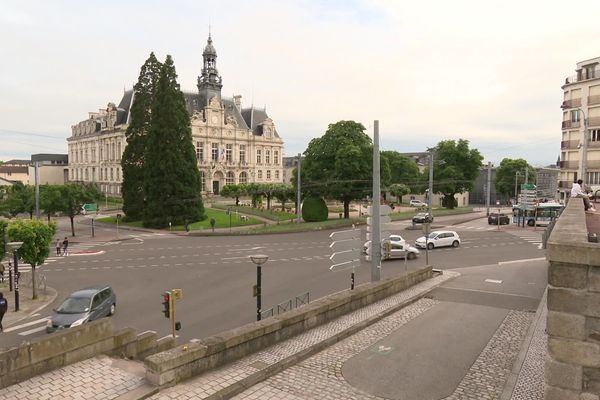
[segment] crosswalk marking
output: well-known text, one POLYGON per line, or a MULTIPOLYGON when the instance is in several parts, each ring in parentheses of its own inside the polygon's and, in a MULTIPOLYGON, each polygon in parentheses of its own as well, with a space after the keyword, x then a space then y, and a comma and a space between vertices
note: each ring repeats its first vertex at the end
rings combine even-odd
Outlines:
POLYGON ((7 333, 18 330, 24 328, 41 323, 46 323, 48 319, 50 318, 47 317, 36 320, 30 322, 18 325, 5 329, 4 330, 5 333, 7 333))
POLYGON ((42 331, 46 329, 46 326, 42 326, 26 331, 17 333, 21 336, 26 336, 31 334, 34 333, 42 331))

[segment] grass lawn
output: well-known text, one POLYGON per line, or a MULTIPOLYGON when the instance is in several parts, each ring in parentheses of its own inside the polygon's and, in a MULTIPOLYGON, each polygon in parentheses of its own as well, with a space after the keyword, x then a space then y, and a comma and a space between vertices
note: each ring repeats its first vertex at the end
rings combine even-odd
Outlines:
POLYGON ((250 233, 279 233, 296 232, 311 231, 325 229, 332 229, 338 227, 343 227, 348 228, 354 223, 364 223, 365 219, 354 218, 346 219, 336 219, 338 218, 320 222, 303 222, 300 224, 293 222, 287 222, 275 225, 270 225, 263 227, 250 228, 247 232, 250 233))
MULTIPOLYGON (((449 215, 457 215, 469 213, 473 212, 472 207, 459 207, 454 209, 449 209, 443 208, 433 209, 433 213, 434 217, 449 215)), ((399 220, 412 219, 413 216, 420 212, 426 212, 426 210, 423 211, 414 209, 416 210, 397 212, 393 212, 389 214, 392 220, 399 220)))
POLYGON ((246 206, 241 206, 218 204, 214 204, 213 208, 225 210, 229 208, 233 211, 237 211, 241 213, 251 215, 255 215, 269 220, 276 221, 285 221, 294 219, 297 217, 296 214, 289 213, 287 212, 277 211, 273 209, 269 210, 265 209, 254 208, 246 206))
MULTIPOLYGON (((228 228, 230 223, 230 217, 225 211, 209 208, 205 208, 207 219, 190 224, 190 230, 211 229, 210 221, 211 217, 215 219, 215 229, 224 228, 228 228)), ((262 223, 258 219, 249 217, 246 221, 242 221, 239 214, 236 215, 235 212, 231 214, 231 225, 232 227, 261 224, 262 223)), ((98 220, 96 221, 116 225, 116 217, 114 216, 96 219, 98 220)), ((136 221, 126 222, 120 221, 120 225, 123 225, 135 227, 143 227, 142 221, 136 221)), ((172 230, 182 231, 186 228, 182 225, 177 225, 172 227, 172 230)))

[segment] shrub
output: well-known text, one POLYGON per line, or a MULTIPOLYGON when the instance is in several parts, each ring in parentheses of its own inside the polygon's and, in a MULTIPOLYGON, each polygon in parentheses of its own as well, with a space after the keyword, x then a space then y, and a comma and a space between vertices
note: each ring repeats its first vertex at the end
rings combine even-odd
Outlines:
POLYGON ((302 207, 302 217, 305 222, 315 222, 326 221, 328 218, 328 210, 327 206, 325 202, 322 198, 318 197, 309 197, 303 200, 302 207))

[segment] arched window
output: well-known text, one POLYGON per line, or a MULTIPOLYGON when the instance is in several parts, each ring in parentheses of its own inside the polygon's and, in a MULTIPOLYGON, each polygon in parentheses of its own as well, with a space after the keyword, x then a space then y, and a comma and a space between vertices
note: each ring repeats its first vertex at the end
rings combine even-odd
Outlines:
POLYGON ((246 184, 248 181, 247 173, 245 172, 241 172, 239 176, 239 183, 242 184, 246 184))
POLYGON ((234 184, 235 182, 235 176, 233 172, 232 171, 228 171, 226 175, 226 184, 234 184))

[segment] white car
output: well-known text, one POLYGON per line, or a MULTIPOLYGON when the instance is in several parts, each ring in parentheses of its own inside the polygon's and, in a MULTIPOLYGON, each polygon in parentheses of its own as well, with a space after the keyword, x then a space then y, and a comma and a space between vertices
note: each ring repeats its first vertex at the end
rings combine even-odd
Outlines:
POLYGON ((410 206, 422 208, 420 207, 427 207, 428 205, 428 204, 420 200, 410 200, 410 206))
MULTIPOLYGON (((385 260, 397 258, 405 258, 409 260, 415 259, 420 253, 418 249, 412 246, 405 242, 391 241, 389 243, 389 251, 384 251, 383 258, 385 260)), ((384 249, 387 244, 388 243, 384 244, 384 249)))
POLYGON ((454 247, 458 247, 461 242, 459 235, 454 231, 434 231, 429 234, 427 240, 425 236, 419 237, 415 242, 415 246, 419 248, 425 248, 432 249, 438 247, 450 246, 454 247))
MULTIPOLYGON (((405 243, 405 239, 403 238, 399 235, 390 235, 388 239, 389 241, 396 242, 405 243)), ((367 254, 367 249, 370 248, 371 244, 371 243, 370 239, 369 241, 366 241, 363 246, 363 254, 367 254)))

